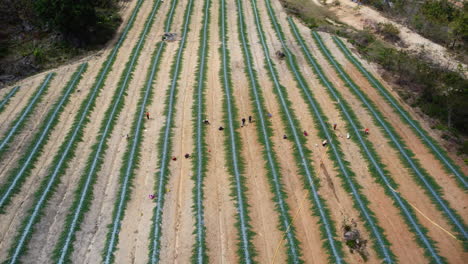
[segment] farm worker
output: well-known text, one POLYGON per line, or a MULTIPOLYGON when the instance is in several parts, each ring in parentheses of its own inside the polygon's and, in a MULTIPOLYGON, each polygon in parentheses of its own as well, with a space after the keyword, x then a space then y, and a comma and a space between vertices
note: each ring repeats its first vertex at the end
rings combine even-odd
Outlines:
POLYGON ((203 120, 203 123, 206 125, 210 125, 210 121, 209 123, 208 119, 204 119, 206 120, 203 120))
POLYGON ((242 127, 246 125, 245 124, 246 119, 244 118, 242 118, 242 127))
POLYGON ((307 130, 306 132, 305 129, 303 133, 305 135, 303 136, 308 136, 307 130))
POLYGON ((249 123, 252 123, 252 116, 250 116, 248 117, 249 123))
POLYGON ((148 119, 149 120, 150 119, 148 110, 146 113, 147 120, 148 119))
POLYGON ((150 199, 154 199, 156 197, 152 194, 150 194, 149 197, 150 199))
POLYGON ((191 155, 188 153, 187 152, 184 156, 186 159, 191 158, 191 155))
POLYGON ((224 130, 225 129, 221 126, 217 129, 220 131, 224 130))
POLYGON ((325 139, 322 143, 322 145, 323 147, 327 145, 328 141, 326 140, 325 139))
POLYGON ((270 113, 268 113, 268 117, 271 118, 272 116, 272 114, 270 113))
POLYGON ((283 136, 283 139, 287 139, 288 138, 285 133, 283 136))
POLYGON ((335 122, 333 125, 333 129, 336 130, 337 124, 335 122))
POLYGON ((369 128, 366 128, 364 131, 364 132, 367 136, 369 133, 369 128))
POLYGON ((174 155, 172 158, 173 161, 176 161, 177 159, 174 155))
POLYGON ((350 134, 348 132, 346 137, 347 137, 348 140, 350 138, 350 134))

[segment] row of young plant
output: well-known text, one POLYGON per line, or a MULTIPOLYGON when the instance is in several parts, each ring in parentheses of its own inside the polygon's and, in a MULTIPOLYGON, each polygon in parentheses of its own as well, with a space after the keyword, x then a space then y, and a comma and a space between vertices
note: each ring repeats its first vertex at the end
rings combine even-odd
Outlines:
MULTIPOLYGON (((271 192, 273 193, 273 201, 275 204, 275 209, 279 215, 279 229, 284 232, 287 242, 287 250, 286 254, 288 263, 303 263, 302 254, 299 241, 296 236, 296 228, 292 225, 293 221, 289 212, 290 210, 286 201, 288 196, 284 189, 282 177, 278 163, 277 164, 278 157, 273 149, 273 143, 271 139, 273 137, 273 133, 271 121, 265 115, 266 111, 265 103, 262 95, 262 91, 258 89, 259 85, 257 72, 253 68, 251 51, 248 49, 249 43, 245 36, 246 25, 243 19, 243 13, 241 13, 239 19, 239 40, 243 45, 243 56, 246 63, 246 67, 244 67, 244 72, 250 81, 249 84, 252 107, 257 110, 254 116, 260 126, 256 126, 257 136, 264 149, 263 152, 263 158, 267 163, 266 169, 271 192)), ((228 41, 223 31, 224 44, 228 41)), ((242 10, 242 3, 239 8, 242 10)))
MULTIPOLYGON (((166 98, 164 114, 166 118, 165 124, 162 130, 158 144, 159 148, 158 152, 162 156, 159 160, 160 164, 157 170, 158 176, 155 184, 156 202, 153 212, 153 224, 150 235, 149 254, 149 263, 160 263, 160 255, 162 227, 162 217, 165 200, 166 185, 168 181, 170 172, 168 166, 170 159, 168 154, 172 151, 173 143, 174 121, 173 123, 175 109, 174 109, 177 99, 179 80, 181 76, 181 65, 183 54, 187 41, 187 35, 190 30, 190 23, 193 11, 194 0, 189 0, 186 7, 182 27, 182 32, 180 44, 176 54, 175 59, 172 64, 170 74, 171 81, 169 89, 169 96, 166 98)), ((170 32, 170 24, 166 24, 165 32, 170 32)), ((172 20, 173 8, 171 11, 171 15, 170 23, 172 20)), ((175 5, 177 1, 172 2, 175 5)))
MULTIPOLYGON (((105 65, 100 71, 96 79, 93 89, 83 102, 79 109, 69 133, 67 135, 64 142, 59 148, 59 150, 53 159, 51 167, 51 174, 47 175, 40 186, 46 186, 44 200, 38 199, 42 204, 46 204, 48 199, 51 197, 60 181, 60 177, 64 175, 68 166, 68 162, 73 158, 78 142, 82 140, 84 126, 90 121, 88 117, 95 105, 95 100, 99 92, 103 86, 104 81, 111 68, 118 50, 121 46, 133 24, 143 0, 138 1, 127 25, 113 50, 106 60, 105 65)), ((20 234, 20 239, 16 240, 9 253, 8 263, 17 263, 19 256, 23 253, 25 244, 32 233, 32 229, 35 223, 39 222, 42 215, 44 206, 36 204, 33 211, 34 215, 25 221, 34 220, 29 222, 23 222, 21 230, 21 234, 26 234, 24 237, 20 234)), ((35 195, 39 195, 38 191, 35 195)))
POLYGON ((462 218, 449 206, 447 201, 442 198, 443 192, 441 188, 433 178, 429 174, 426 170, 422 168, 418 160, 416 160, 413 152, 407 147, 403 141, 369 99, 369 98, 360 91, 358 87, 331 54, 330 52, 324 44, 319 34, 315 32, 313 32, 314 39, 319 47, 319 49, 338 74, 348 88, 360 99, 362 108, 365 109, 372 114, 374 123, 380 125, 380 129, 385 131, 387 135, 391 140, 390 143, 394 149, 399 151, 401 155, 399 157, 401 161, 404 165, 412 170, 410 173, 414 179, 424 190, 427 195, 431 198, 433 202, 444 215, 452 226, 452 228, 458 232, 462 240, 467 240, 468 236, 466 227, 463 223, 462 218))
POLYGON ((354 207, 359 212, 365 226, 372 235, 373 247, 379 256, 387 263, 393 263, 396 261, 393 253, 390 248, 390 243, 383 233, 383 229, 380 227, 377 219, 368 206, 369 202, 365 196, 361 192, 362 187, 356 182, 356 176, 349 166, 349 163, 343 158, 342 151, 339 140, 335 134, 329 132, 330 123, 325 116, 323 111, 316 100, 312 95, 311 90, 300 71, 295 57, 290 51, 285 42, 285 37, 280 25, 277 20, 271 4, 269 0, 265 0, 266 5, 271 23, 286 55, 288 67, 293 74, 301 89, 301 92, 308 103, 310 112, 314 115, 320 125, 315 125, 321 136, 327 139, 331 148, 327 151, 331 158, 335 167, 341 169, 338 175, 342 180, 342 184, 343 188, 352 194, 354 198, 354 207))
MULTIPOLYGON (((20 165, 7 172, 6 180, 0 188, 0 213, 3 213, 5 208, 8 204, 14 194, 18 191, 20 183, 24 181, 25 177, 25 172, 30 172, 34 166, 30 166, 30 162, 36 160, 38 155, 31 153, 28 158, 28 152, 36 151, 39 146, 32 146, 36 141, 40 139, 42 135, 37 132, 33 137, 29 146, 25 146, 26 152, 16 164, 20 165), (29 164, 25 164, 26 161, 29 164)), ((13 137, 21 132, 27 121, 35 110, 38 104, 42 101, 43 95, 48 89, 51 81, 56 74, 54 73, 49 73, 45 78, 41 85, 25 107, 21 112, 21 115, 7 133, 7 134, 0 143, 0 158, 8 151, 10 143, 13 137)), ((43 124, 38 131, 42 131, 43 131, 49 127, 43 124)), ((53 114, 51 109, 46 117, 49 117, 53 114)))
MULTIPOLYGON (((72 244, 76 236, 76 232, 80 229, 80 224, 85 214, 89 209, 93 196, 93 186, 96 181, 96 176, 103 164, 105 151, 108 149, 107 141, 112 132, 119 115, 124 105, 124 96, 128 87, 134 71, 148 32, 154 21, 155 14, 159 6, 157 3, 153 3, 152 9, 145 23, 144 28, 140 34, 138 43, 134 47, 126 64, 123 72, 117 85, 117 88, 111 100, 110 106, 106 111, 97 136, 97 141, 92 147, 92 152, 87 161, 83 176, 79 181, 78 186, 74 194, 73 202, 69 213, 66 217, 65 224, 60 237, 59 241, 56 245, 53 258, 56 262, 61 263, 68 262, 73 248, 72 244)), ((137 9, 141 6, 138 2, 137 9)))
POLYGON ((402 121, 410 125, 417 135, 443 164, 447 172, 454 174, 463 188, 468 190, 468 183, 465 175, 461 171, 459 167, 449 158, 447 154, 421 127, 404 109, 395 99, 373 75, 363 67, 363 66, 351 53, 344 43, 338 37, 334 36, 332 38, 338 47, 349 61, 354 65, 369 82, 372 86, 378 90, 381 95, 386 99, 399 115, 402 121))
POLYGON ((1 114, 4 110, 6 105, 10 102, 10 98, 14 96, 18 90, 19 90, 20 86, 15 86, 11 91, 7 93, 7 94, 0 102, 0 112, 1 114))
MULTIPOLYGON (((40 130, 41 134, 36 136, 32 142, 37 142, 31 151, 27 151, 25 155, 21 158, 19 164, 22 164, 22 168, 16 173, 17 179, 16 184, 19 189, 24 178, 20 175, 28 176, 34 166, 34 162, 42 152, 42 149, 46 143, 64 110, 70 101, 71 92, 76 88, 88 66, 88 63, 82 63, 73 74, 64 89, 61 100, 54 105, 45 119, 45 122, 40 130)), ((41 211, 50 197, 52 192, 54 180, 50 179, 49 181, 43 180, 34 195, 35 204, 28 212, 26 217, 24 217, 19 229, 20 231, 14 240, 16 242, 9 251, 8 261, 11 263, 15 263, 21 254, 28 239, 33 231, 34 225, 38 222, 41 215, 41 211)))
MULTIPOLYGON (((275 204, 275 209, 279 215, 279 229, 284 232, 287 242, 287 249, 288 263, 303 263, 302 254, 299 241, 296 236, 296 231, 290 213, 290 209, 286 201, 288 196, 283 187, 283 177, 281 175, 277 156, 273 149, 274 145, 272 141, 273 133, 271 121, 267 118, 265 113, 267 113, 262 93, 259 89, 258 75, 253 66, 251 52, 248 48, 249 42, 245 37, 246 24, 243 18, 239 18, 239 40, 243 45, 243 56, 245 63, 244 72, 248 78, 251 98, 252 108, 257 110, 254 115, 255 119, 260 125, 256 127, 258 140, 263 147, 263 157, 267 164, 266 169, 271 192, 274 194, 272 199, 275 204)), ((225 32, 223 32, 223 43, 227 43, 228 39, 225 36, 225 32)), ((243 5, 239 5, 241 9, 243 5)), ((244 15, 241 12, 240 16, 244 15)))
MULTIPOLYGON (((324 241, 323 247, 331 253, 328 259, 330 263, 345 263, 343 256, 344 255, 341 242, 336 240, 335 237, 338 237, 334 222, 331 218, 330 213, 323 200, 318 194, 319 180, 316 176, 312 167, 310 157, 311 154, 309 149, 303 147, 305 143, 303 138, 299 137, 299 122, 291 110, 291 103, 287 97, 286 89, 279 83, 278 77, 278 73, 271 59, 269 51, 265 41, 265 37, 257 11, 256 2, 251 1, 254 12, 256 27, 258 36, 261 42, 265 58, 265 63, 268 75, 275 87, 274 91, 282 107, 281 117, 284 123, 289 124, 286 128, 289 134, 293 135, 295 146, 294 151, 296 160, 300 173, 305 176, 304 181, 304 187, 310 191, 310 199, 315 205, 314 210, 314 214, 321 218, 320 224, 321 234, 324 241)), ((246 26, 242 16, 238 24, 246 26)), ((242 42, 245 47, 245 37, 241 36, 242 42)), ((240 0, 238 0, 238 5, 241 7, 240 0)), ((240 9, 239 13, 242 14, 242 10, 240 9)))
POLYGON ((37 90, 32 96, 32 97, 25 106, 20 112, 21 114, 7 130, 6 134, 0 141, 0 158, 6 153, 9 148, 10 142, 14 136, 18 134, 24 127, 26 123, 30 118, 32 114, 35 110, 37 106, 42 100, 45 93, 47 93, 51 81, 55 77, 56 73, 52 72, 45 76, 45 78, 37 90))
POLYGON ((245 161, 240 154, 242 147, 242 142, 239 131, 239 124, 233 121, 238 119, 237 109, 234 103, 232 88, 233 88, 230 64, 230 56, 227 47, 228 43, 227 32, 226 4, 225 0, 221 0, 219 10, 219 32, 221 40, 221 45, 219 49, 221 56, 220 80, 224 89, 224 98, 222 99, 223 111, 223 122, 227 124, 227 132, 230 134, 225 138, 226 164, 230 175, 232 175, 231 182, 231 195, 235 201, 237 209, 236 224, 239 234, 237 252, 242 263, 256 263, 255 257, 257 253, 252 240, 255 235, 252 229, 249 206, 246 194, 248 190, 245 181, 245 161))
POLYGON ((354 132, 351 138, 356 143, 361 146, 360 152, 372 166, 369 171, 376 181, 384 187, 387 194, 394 199, 399 208, 402 215, 407 222, 410 230, 417 234, 417 241, 425 250, 425 254, 437 263, 443 263, 444 261, 438 254, 434 246, 434 242, 427 237, 427 232, 421 224, 417 220, 414 213, 406 203, 395 190, 397 186, 391 178, 386 176, 388 172, 373 148, 361 135, 359 129, 360 125, 357 118, 348 105, 335 91, 332 85, 304 43, 304 41, 292 19, 288 18, 289 23, 296 40, 301 47, 304 55, 314 72, 318 77, 323 86, 327 88, 327 92, 338 104, 347 121, 345 125, 346 129, 354 132))
POLYGON ((203 200, 204 200, 204 181, 207 169, 207 161, 206 157, 208 156, 205 137, 206 133, 203 123, 205 114, 206 104, 204 99, 206 87, 207 73, 207 65, 209 33, 211 0, 205 0, 203 16, 203 27, 200 31, 199 36, 200 40, 198 54, 198 59, 194 91, 194 98, 196 98, 196 107, 193 107, 193 124, 196 130, 193 136, 195 144, 195 154, 192 159, 193 166, 195 169, 195 173, 192 178, 195 183, 193 190, 193 198, 194 202, 193 211, 195 218, 195 242, 193 246, 191 259, 193 263, 209 263, 209 259, 207 254, 206 239, 206 231, 203 200))
MULTIPOLYGON (((124 154, 123 161, 124 166, 120 170, 120 180, 121 188, 118 194, 118 198, 113 213, 111 229, 108 233, 103 253, 104 263, 114 263, 114 252, 118 243, 121 222, 125 214, 128 199, 130 198, 131 192, 130 187, 132 184, 133 177, 138 167, 141 154, 142 130, 145 110, 147 105, 151 103, 151 99, 153 92, 152 88, 155 77, 159 70, 160 60, 161 57, 165 48, 164 42, 159 42, 156 47, 151 59, 151 66, 149 69, 146 80, 146 85, 143 87, 137 109, 139 109, 135 114, 134 120, 131 131, 134 131, 130 135, 132 139, 129 143, 127 150, 124 154)), ((161 0, 157 0, 158 7, 162 2, 161 0)))

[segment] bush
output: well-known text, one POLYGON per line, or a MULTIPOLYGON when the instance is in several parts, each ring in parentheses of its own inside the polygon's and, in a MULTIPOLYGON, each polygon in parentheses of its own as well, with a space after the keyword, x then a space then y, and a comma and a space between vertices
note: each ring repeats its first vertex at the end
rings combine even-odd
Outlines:
POLYGON ((378 23, 377 28, 378 33, 382 35, 386 40, 393 42, 400 40, 400 39, 399 35, 400 31, 396 26, 391 23, 378 23))
POLYGON ((44 24, 50 26, 54 29, 59 31, 64 35, 67 40, 75 46, 81 46, 97 44, 101 44, 111 38, 115 30, 120 22, 120 18, 114 5, 104 8, 98 5, 109 6, 113 1, 74 0, 73 0, 37 0, 34 6, 37 14, 44 24))

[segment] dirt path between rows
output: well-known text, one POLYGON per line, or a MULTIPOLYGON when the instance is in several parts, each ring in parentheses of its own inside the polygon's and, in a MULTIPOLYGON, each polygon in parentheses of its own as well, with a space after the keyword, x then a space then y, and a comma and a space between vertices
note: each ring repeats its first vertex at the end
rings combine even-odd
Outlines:
MULTIPOLYGON (((206 239, 209 260, 213 263, 238 263, 237 246, 238 233, 235 224, 236 209, 230 193, 230 178, 233 176, 228 173, 226 166, 226 162, 227 158, 224 143, 227 136, 226 132, 218 131, 219 126, 227 127, 223 120, 224 106, 223 104, 224 90, 221 84, 219 72, 221 67, 221 62, 220 53, 218 49, 220 45, 219 26, 219 1, 212 1, 212 5, 210 11, 210 34, 208 62, 206 92, 204 99, 206 103, 206 118, 212 123, 206 130, 206 140, 208 152, 208 160, 206 176, 204 180, 204 193, 205 197, 204 201, 205 213, 206 239)), ((237 36, 230 36, 230 39, 237 39, 237 36)), ((237 76, 237 71, 234 71, 233 76, 237 76)))
MULTIPOLYGON (((408 201, 424 212, 430 219, 447 228, 447 226, 439 211, 432 205, 429 199, 418 185, 416 185, 409 175, 409 171, 401 163, 396 152, 389 144, 383 135, 379 130, 372 122, 368 113, 362 109, 359 103, 344 85, 322 55, 318 51, 315 55, 324 72, 350 105, 363 126, 369 128, 372 132, 368 138, 372 142, 377 153, 381 158, 391 176, 400 186, 398 190, 402 193, 403 197, 408 201)), ((430 231, 429 233, 434 240, 439 241, 444 241, 444 244, 440 243, 439 246, 442 255, 446 256, 454 263, 458 263, 460 254, 456 252, 462 252, 462 249, 458 248, 455 242, 447 240, 445 235, 441 233, 431 234, 432 231, 439 232, 440 230, 434 230, 435 226, 426 226, 430 231)), ((310 35, 306 37, 312 50, 319 50, 312 41, 310 35)), ((423 224, 425 221, 418 216, 423 224)))
MULTIPOLYGON (((54 155, 55 155, 59 145, 63 140, 67 129, 71 123, 66 121, 69 119, 65 111, 60 120, 66 123, 59 123, 57 127, 63 128, 63 130, 55 129, 52 133, 49 142, 44 146, 44 151, 39 157, 34 168, 29 176, 21 186, 18 194, 12 196, 11 204, 4 209, 6 213, 1 216, 0 227, 1 233, 0 243, 2 250, 0 250, 0 256, 4 257, 18 231, 19 226, 27 213, 27 211, 32 205, 34 201, 34 194, 38 187, 40 182, 45 175, 54 155)), ((12 170, 18 166, 18 159, 25 154, 25 148, 30 141, 33 135, 44 120, 46 114, 56 100, 59 100, 58 96, 64 88, 75 68, 62 68, 63 78, 57 78, 51 83, 57 88, 51 91, 44 103, 43 108, 39 108, 36 114, 38 119, 31 120, 33 124, 27 122, 26 131, 20 132, 20 139, 15 138, 12 143, 13 149, 10 149, 7 155, 8 159, 4 160, 1 173, 2 177, 2 184, 12 170)), ((77 105, 77 103, 71 102, 68 107, 72 107, 77 105)))
MULTIPOLYGON (((121 230, 119 236, 119 243, 115 255, 115 259, 117 263, 146 263, 148 259, 148 255, 149 235, 151 231, 154 203, 148 198, 154 191, 156 176, 155 172, 159 162, 160 155, 157 143, 165 121, 164 111, 168 88, 170 79, 169 78, 170 67, 165 67, 162 65, 170 65, 177 51, 177 43, 166 45, 166 49, 160 60, 160 69, 153 83, 153 91, 152 102, 147 106, 147 110, 150 114, 150 120, 145 125, 143 132, 143 138, 141 149, 140 164, 134 175, 134 185, 121 226, 121 230)), ((154 47, 153 38, 160 40, 160 36, 163 30, 163 22, 167 17, 163 15, 156 16, 155 26, 156 32, 147 37, 151 39, 149 47, 154 47)), ((161 6, 158 14, 168 14, 170 6, 170 2, 161 6)), ((172 28, 180 29, 181 19, 176 16, 172 28)), ((149 55, 143 57, 147 59, 148 65, 142 68, 149 69, 149 55)))
MULTIPOLYGON (((193 137, 194 131, 192 110, 193 102, 195 80, 195 76, 198 60, 199 37, 202 20, 202 16, 204 1, 194 1, 190 25, 190 30, 187 36, 186 48, 183 53, 183 59, 180 65, 181 66, 176 95, 177 103, 174 107, 174 132, 172 136, 173 145, 172 152, 167 154, 178 158, 169 164, 168 180, 166 192, 166 198, 163 210, 162 221, 161 250, 160 257, 162 262, 167 263, 189 263, 192 255, 192 248, 195 241, 194 233, 195 227, 195 221, 192 210, 193 204, 193 198, 192 191, 195 184, 191 178, 194 174, 192 160, 183 158, 186 153, 194 156, 194 142, 193 137)), ((183 4, 185 13, 185 7, 188 5, 183 4)), ((182 24, 181 34, 184 29, 182 24)), ((181 13, 180 17, 184 17, 181 13)))

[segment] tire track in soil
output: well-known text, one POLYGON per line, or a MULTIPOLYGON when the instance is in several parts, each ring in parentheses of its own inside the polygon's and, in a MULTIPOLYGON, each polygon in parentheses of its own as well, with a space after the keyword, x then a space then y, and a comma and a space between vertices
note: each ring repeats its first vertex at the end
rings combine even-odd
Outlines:
POLYGON ((231 197, 229 196, 230 176, 225 166, 227 157, 224 145, 226 133, 218 131, 219 126, 227 126, 223 122, 223 106, 221 98, 224 96, 219 73, 221 68, 221 56, 218 48, 221 46, 219 32, 219 15, 220 1, 212 1, 211 8, 209 32, 210 36, 210 47, 208 55, 206 91, 204 99, 205 101, 205 116, 212 123, 205 131, 206 141, 208 153, 207 162, 207 169, 204 182, 205 196, 204 202, 205 214, 206 236, 207 251, 209 259, 212 263, 237 263, 239 259, 236 253, 238 248, 236 244, 237 231, 235 227, 235 221, 236 209, 231 197))
MULTIPOLYGON (((447 230, 452 230, 443 215, 424 192, 422 188, 414 182, 413 178, 409 174, 409 169, 405 168, 399 158, 399 153, 391 147, 383 132, 380 131, 378 127, 374 125, 370 114, 363 110, 360 103, 339 78, 323 56, 317 52, 316 57, 318 61, 322 66, 325 73, 350 104, 351 108, 356 114, 361 124, 368 128, 372 131, 368 138, 374 145, 377 153, 381 158, 383 163, 391 176, 399 186, 397 190, 405 200, 414 205, 433 221, 440 225, 447 230)), ((428 235, 436 242, 441 254, 451 263, 462 263, 463 255, 463 249, 460 243, 449 236, 426 219, 419 214, 416 214, 417 218, 428 230, 428 235)), ((312 43, 313 49, 318 50, 314 43, 312 43)))
POLYGON ((172 153, 169 154, 176 157, 178 161, 171 161, 168 167, 170 176, 166 186, 166 200, 163 208, 162 223, 163 228, 161 238, 161 257, 160 261, 163 263, 189 263, 191 260, 193 244, 195 243, 195 238, 194 234, 195 226, 195 220, 192 213, 193 201, 192 197, 194 185, 192 178, 194 171, 192 160, 183 158, 186 153, 195 155, 194 151, 195 147, 193 137, 195 130, 192 119, 194 100, 194 94, 193 90, 195 85, 196 71, 198 63, 200 30, 202 26, 203 13, 205 1, 195 1, 192 8, 193 12, 190 23, 186 46, 183 52, 183 61, 181 65, 180 78, 178 81, 177 101, 175 107, 173 142, 172 153))

